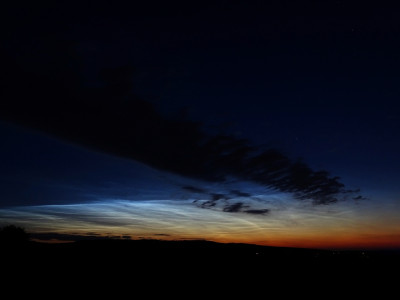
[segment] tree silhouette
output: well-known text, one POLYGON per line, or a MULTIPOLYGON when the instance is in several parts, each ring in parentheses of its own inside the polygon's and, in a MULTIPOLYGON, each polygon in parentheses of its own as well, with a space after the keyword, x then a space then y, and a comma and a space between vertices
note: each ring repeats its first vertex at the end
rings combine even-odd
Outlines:
POLYGON ((5 245, 18 245, 27 243, 29 240, 29 234, 23 228, 15 226, 16 225, 8 225, 1 228, 0 229, 0 241, 5 245))

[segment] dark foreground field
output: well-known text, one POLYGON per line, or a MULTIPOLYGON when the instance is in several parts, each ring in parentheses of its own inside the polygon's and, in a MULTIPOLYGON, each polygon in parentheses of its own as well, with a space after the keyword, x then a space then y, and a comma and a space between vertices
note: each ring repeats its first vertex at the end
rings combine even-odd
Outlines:
POLYGON ((345 286, 353 288, 357 285, 363 293, 377 285, 377 280, 385 282, 386 286, 381 292, 397 286, 400 261, 400 253, 395 251, 334 251, 271 247, 243 244, 225 244, 203 241, 115 240, 94 240, 62 244, 48 244, 31 242, 16 246, 2 245, 2 273, 16 280, 26 280, 41 285, 74 285, 78 284, 88 287, 90 282, 96 282, 96 289, 105 288, 113 283, 118 285, 118 289, 153 287, 155 292, 163 285, 177 290, 190 287, 200 292, 212 288, 223 290, 231 295, 245 291, 260 294, 269 294, 268 290, 276 290, 280 285, 287 286, 289 290, 280 290, 280 292, 296 292, 294 286, 300 286, 307 291, 314 291, 318 288, 329 288, 325 292, 334 293, 345 286))
POLYGON ((114 269, 130 267, 141 268, 171 266, 178 268, 203 267, 210 267, 216 270, 220 267, 233 268, 276 268, 298 266, 339 268, 344 267, 349 270, 358 268, 387 267, 394 266, 400 262, 400 251, 337 251, 310 249, 275 247, 262 246, 246 244, 226 244, 199 240, 181 241, 139 240, 85 240, 69 243, 53 243, 55 244, 33 242, 17 245, 2 245, 2 249, 9 263, 43 266, 49 265, 53 266, 68 267, 100 266, 114 269))

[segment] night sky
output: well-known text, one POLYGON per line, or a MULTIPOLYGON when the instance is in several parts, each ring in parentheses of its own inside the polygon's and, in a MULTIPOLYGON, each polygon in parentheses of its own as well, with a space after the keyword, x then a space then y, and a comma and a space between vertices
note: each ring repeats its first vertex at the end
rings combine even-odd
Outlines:
POLYGON ((57 1, 50 5, 34 3, 10 4, 2 10, 0 129, 0 226, 14 224, 23 227, 39 241, 72 241, 84 238, 159 239, 203 239, 220 242, 243 242, 263 245, 339 249, 375 249, 400 248, 400 89, 400 21, 395 7, 351 1, 232 1, 193 2, 145 1, 140 4, 124 4, 113 1, 81 1, 77 3, 57 1))

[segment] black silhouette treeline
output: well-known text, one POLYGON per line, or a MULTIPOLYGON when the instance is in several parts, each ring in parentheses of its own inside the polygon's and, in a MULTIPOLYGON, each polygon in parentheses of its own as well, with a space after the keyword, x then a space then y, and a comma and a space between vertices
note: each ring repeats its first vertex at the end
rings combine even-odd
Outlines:
POLYGON ((192 120, 167 118, 159 113, 151 103, 142 99, 133 93, 134 86, 131 81, 133 74, 132 68, 126 67, 103 70, 100 75, 103 84, 99 87, 86 87, 79 71, 79 59, 74 50, 74 44, 61 41, 49 41, 37 38, 35 51, 17 52, 19 45, 11 45, 7 55, 3 56, 2 71, 3 94, 0 109, 0 118, 32 127, 71 141, 121 156, 140 161, 157 168, 170 171, 184 176, 222 182, 229 176, 242 180, 249 180, 279 191, 292 193, 297 199, 309 199, 316 204, 326 204, 336 202, 346 194, 357 192, 346 189, 338 177, 333 177, 326 171, 315 171, 299 159, 292 159, 277 149, 263 148, 253 145, 250 141, 227 134, 212 135, 202 131, 201 124, 192 120), (18 52, 19 58, 12 54, 18 52))
POLYGON ((1 228, 0 229, 0 241, 3 247, 4 246, 17 246, 26 245, 29 240, 29 234, 24 230, 26 229, 13 225, 8 225, 1 228))

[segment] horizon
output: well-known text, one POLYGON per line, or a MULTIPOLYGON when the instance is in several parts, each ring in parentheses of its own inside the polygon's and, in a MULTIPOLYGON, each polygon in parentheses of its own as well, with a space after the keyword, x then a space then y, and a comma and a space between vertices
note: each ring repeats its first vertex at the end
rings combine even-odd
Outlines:
MULTIPOLYGON (((86 242, 109 242, 125 243, 134 242, 159 242, 168 244, 168 242, 177 243, 185 243, 185 242, 217 244, 253 246, 266 248, 283 249, 304 250, 334 252, 399 252, 400 248, 383 248, 379 247, 373 248, 331 248, 329 247, 325 248, 301 247, 285 246, 251 243, 242 242, 218 241, 210 240, 199 238, 183 238, 179 239, 156 237, 150 238, 142 237, 134 238, 123 236, 81 235, 73 234, 59 234, 50 232, 48 233, 30 233, 25 231, 25 229, 17 226, 27 233, 28 239, 26 241, 41 244, 70 244, 86 242)), ((4 228, 15 225, 5 225, 4 228)), ((11 247, 14 242, 10 242, 11 247)), ((20 247, 25 244, 19 244, 20 247)))

